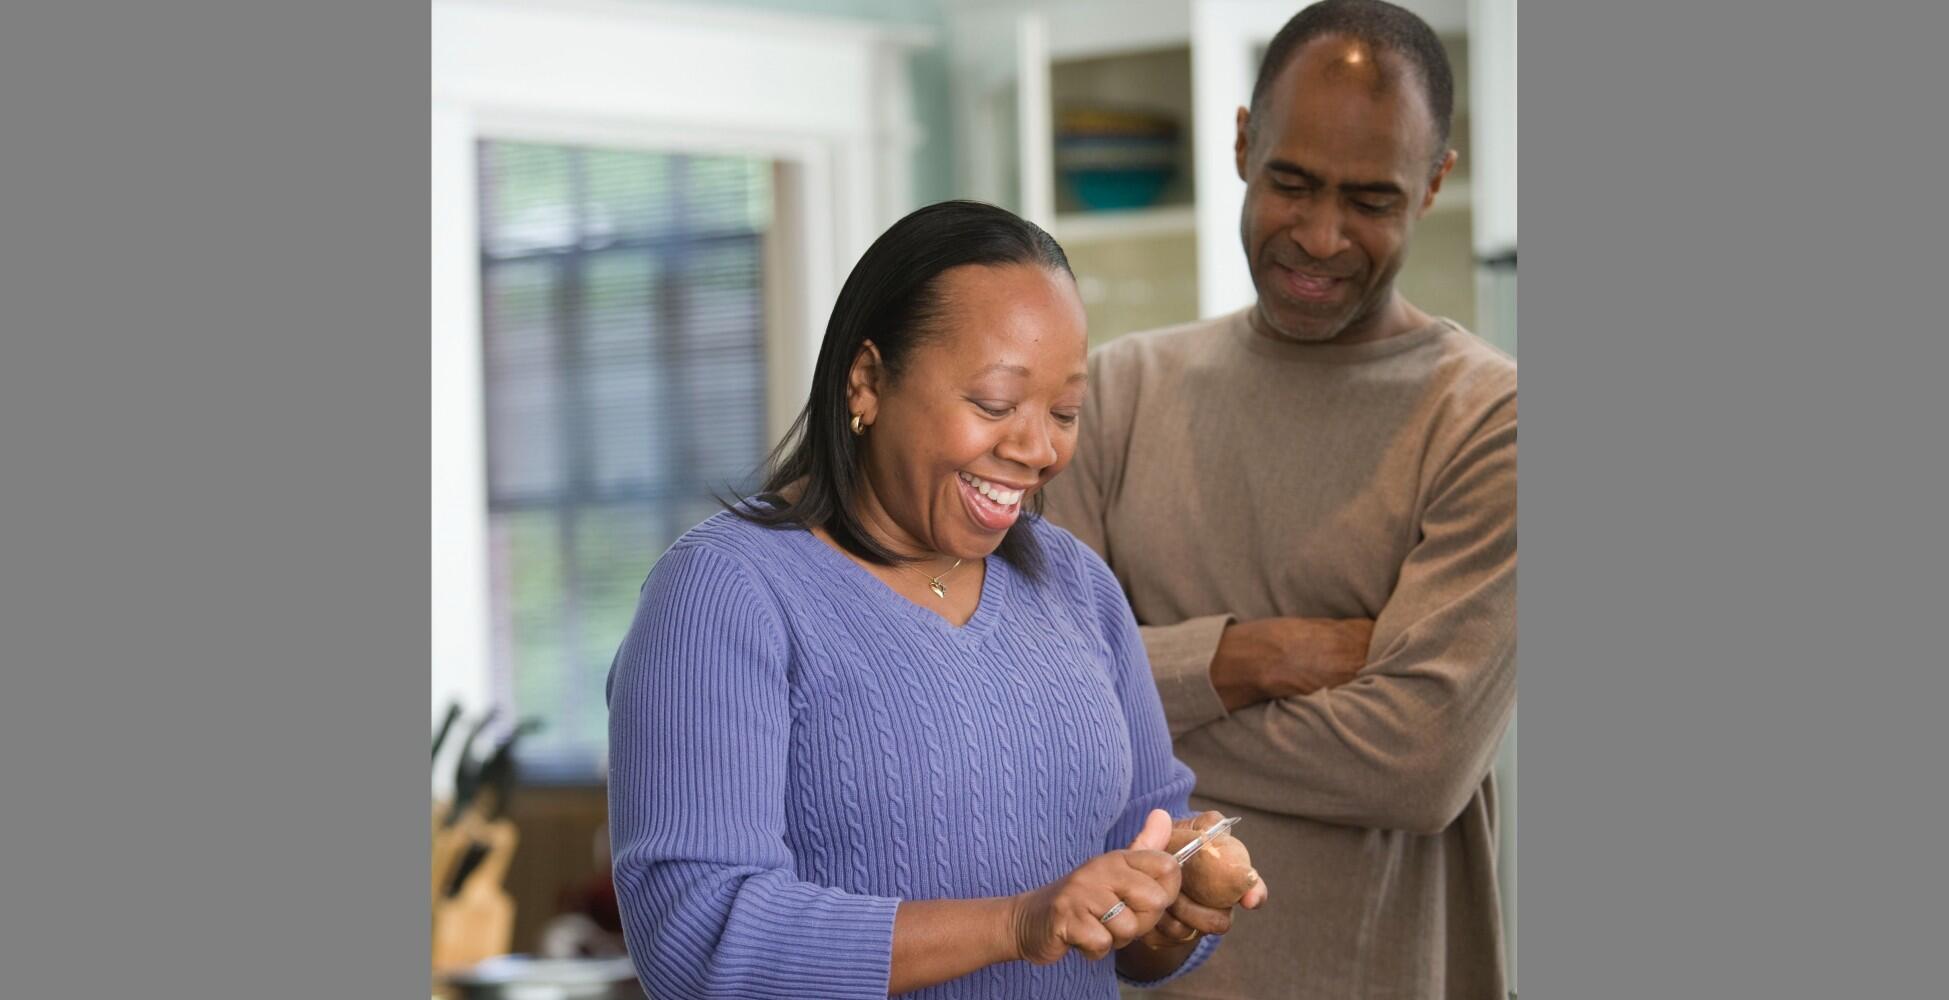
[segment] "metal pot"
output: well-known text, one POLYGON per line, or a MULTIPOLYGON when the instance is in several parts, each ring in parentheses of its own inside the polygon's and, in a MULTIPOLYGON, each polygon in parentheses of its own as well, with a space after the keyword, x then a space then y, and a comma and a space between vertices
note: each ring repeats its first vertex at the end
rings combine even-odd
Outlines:
POLYGON ((627 957, 608 959, 536 959, 525 956, 511 955, 488 960, 464 972, 450 976, 447 981, 456 991, 457 1000, 646 1000, 627 957))

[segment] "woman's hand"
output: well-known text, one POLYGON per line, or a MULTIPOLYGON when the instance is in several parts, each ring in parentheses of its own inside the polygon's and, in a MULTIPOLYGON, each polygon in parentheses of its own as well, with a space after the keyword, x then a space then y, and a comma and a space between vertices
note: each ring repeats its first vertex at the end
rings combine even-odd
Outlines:
POLYGON ((1073 947, 1092 960, 1101 959, 1150 932, 1179 894, 1181 872, 1175 861, 1161 849, 1169 840, 1171 825, 1168 813, 1154 809, 1130 848, 1097 856, 1055 882, 1013 898, 1012 923, 1019 957, 1040 966, 1058 961, 1073 947), (1099 918, 1122 901, 1125 910, 1106 923, 1099 918))
MULTIPOLYGON (((1151 930, 1140 937, 1145 946, 1155 949, 1165 949, 1193 941, 1201 934, 1223 934, 1230 930, 1232 919, 1232 909, 1216 909, 1204 906, 1180 894, 1170 904, 1151 930)), ((1172 828, 1205 829, 1223 818, 1222 813, 1207 811, 1198 815, 1177 821, 1172 828)), ((1239 906, 1254 910, 1268 898, 1269 891, 1262 879, 1254 883, 1239 902, 1239 906)))

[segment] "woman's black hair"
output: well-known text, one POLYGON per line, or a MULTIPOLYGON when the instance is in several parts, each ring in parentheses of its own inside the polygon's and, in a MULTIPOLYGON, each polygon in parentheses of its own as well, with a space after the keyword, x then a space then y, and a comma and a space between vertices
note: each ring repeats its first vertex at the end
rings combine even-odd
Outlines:
MULTIPOLYGON (((939 279, 947 270, 966 265, 1035 265, 1073 277, 1066 255, 1048 232, 1000 207, 959 199, 926 206, 905 216, 874 241, 855 265, 838 295, 815 366, 809 400, 766 461, 763 484, 751 503, 728 505, 737 516, 772 527, 821 525, 842 548, 872 563, 895 564, 903 560, 870 537, 854 507, 864 483, 859 437, 851 433, 848 388, 850 369, 867 340, 875 344, 888 379, 897 382, 918 347, 939 335, 944 308, 939 279), (797 499, 787 500, 781 491, 793 484, 802 485, 797 499)), ((998 554, 1026 573, 1035 574, 1041 559, 1026 521, 1041 514, 1039 491, 998 548, 998 554)))

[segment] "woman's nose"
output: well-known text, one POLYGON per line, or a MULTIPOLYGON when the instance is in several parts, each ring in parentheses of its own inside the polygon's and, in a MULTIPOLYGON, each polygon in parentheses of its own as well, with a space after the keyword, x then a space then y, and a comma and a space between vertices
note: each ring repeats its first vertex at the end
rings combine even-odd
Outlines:
POLYGON ((1046 419, 1025 419, 1017 422, 1016 426, 997 448, 997 456, 1021 465, 1036 473, 1054 464, 1058 455, 1046 419))

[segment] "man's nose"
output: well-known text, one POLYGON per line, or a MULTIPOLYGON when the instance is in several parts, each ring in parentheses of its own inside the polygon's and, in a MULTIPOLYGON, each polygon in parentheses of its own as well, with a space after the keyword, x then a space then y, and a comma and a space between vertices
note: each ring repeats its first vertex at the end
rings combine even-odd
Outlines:
POLYGON ((1342 227, 1344 216, 1338 206, 1325 199, 1320 200, 1327 203, 1308 206, 1291 229, 1291 237, 1304 253, 1313 260, 1324 261, 1336 256, 1348 248, 1349 244, 1342 227))

